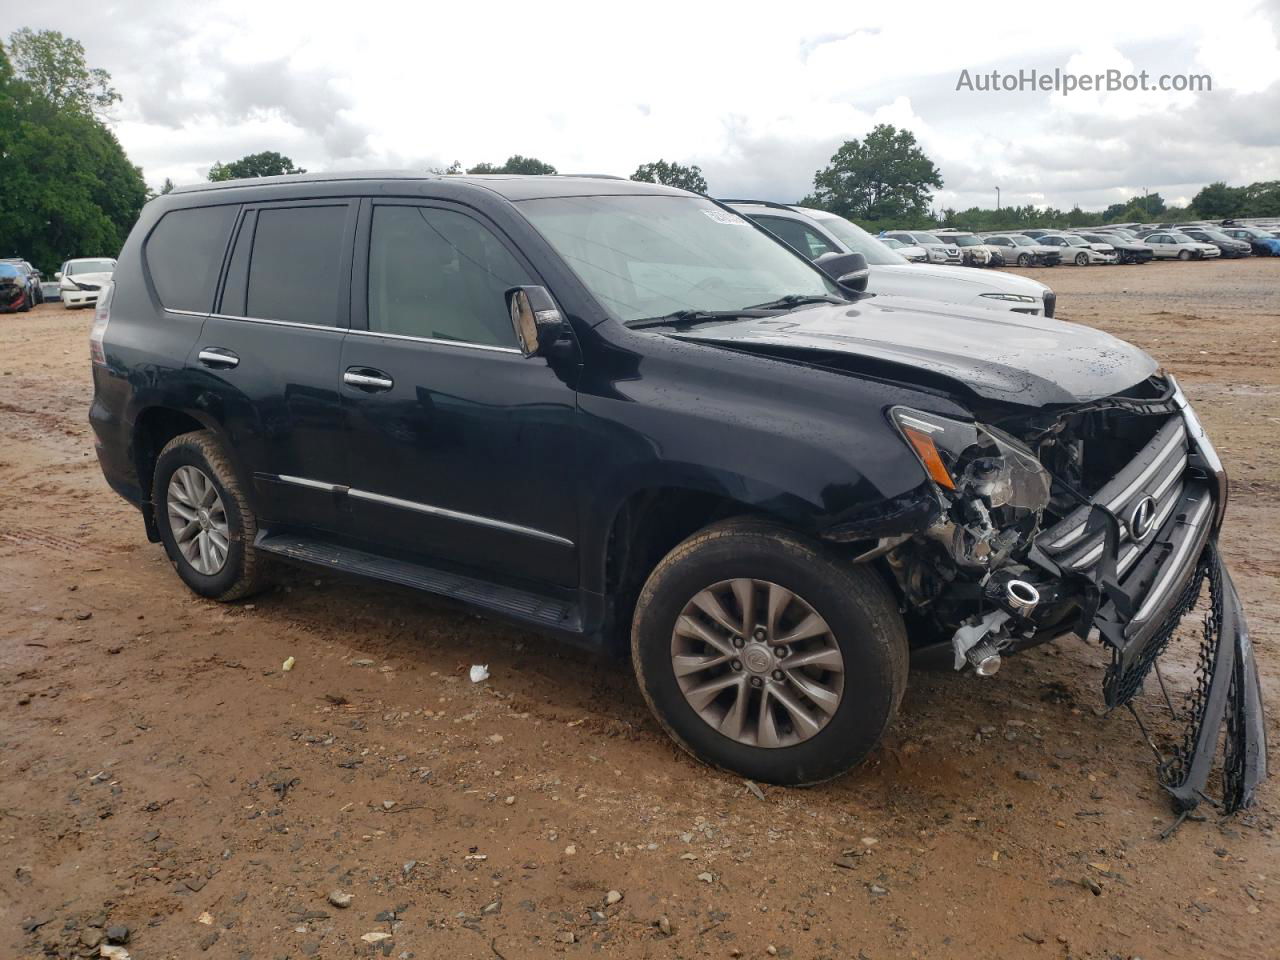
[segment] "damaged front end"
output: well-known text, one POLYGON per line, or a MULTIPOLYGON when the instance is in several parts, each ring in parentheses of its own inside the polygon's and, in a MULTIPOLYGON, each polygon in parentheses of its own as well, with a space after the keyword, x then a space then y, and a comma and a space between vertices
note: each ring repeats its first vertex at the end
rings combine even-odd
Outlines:
POLYGON ((1266 772, 1266 748, 1260 686, 1244 613, 1216 543, 1228 496, 1225 471, 1173 377, 1155 377, 1126 394, 1053 412, 1002 421, 1001 429, 895 406, 889 416, 927 471, 942 508, 928 529, 895 545, 884 556, 906 599, 909 614, 950 638, 957 670, 968 664, 983 676, 995 674, 1003 655, 1071 632, 1087 638, 1095 629, 1112 656, 1103 684, 1107 707, 1127 707, 1139 721, 1134 699, 1154 671, 1169 709, 1186 730, 1163 752, 1141 728, 1157 755, 1160 780, 1181 815, 1205 801, 1222 742, 1221 806, 1227 813, 1249 805, 1266 772), (1158 661, 1208 583, 1209 597, 1193 687, 1178 711, 1159 674, 1158 661))

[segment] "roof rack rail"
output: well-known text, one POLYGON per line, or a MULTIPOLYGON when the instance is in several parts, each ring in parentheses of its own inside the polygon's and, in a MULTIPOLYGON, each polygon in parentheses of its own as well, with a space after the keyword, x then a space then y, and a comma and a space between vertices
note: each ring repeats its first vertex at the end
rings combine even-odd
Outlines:
POLYGON ((760 205, 777 209, 784 209, 791 210, 793 205, 786 204, 778 202, 765 200, 741 198, 713 198, 723 204, 731 204, 735 203, 760 205))

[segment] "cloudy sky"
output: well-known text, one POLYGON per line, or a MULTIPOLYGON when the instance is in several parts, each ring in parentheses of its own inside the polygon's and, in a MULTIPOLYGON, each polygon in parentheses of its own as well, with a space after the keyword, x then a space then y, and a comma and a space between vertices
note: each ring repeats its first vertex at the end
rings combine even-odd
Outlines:
POLYGON ((938 206, 994 205, 996 185, 1005 202, 1098 208, 1149 189, 1183 201, 1212 179, 1237 184, 1280 177, 1280 0, 1030 3, 768 4, 670 3, 452 3, 201 0, 43 3, 0 0, 0 24, 62 30, 84 42, 91 65, 108 68, 125 100, 114 112, 116 133, 151 184, 202 180, 213 162, 276 149, 310 170, 383 167, 416 168, 504 160, 511 152, 537 156, 565 172, 630 174, 639 163, 660 158, 700 164, 715 195, 795 200, 841 143, 885 121, 913 130, 945 179, 938 206), (1211 93, 982 93, 955 90, 960 73, 1032 69, 1092 73, 1107 71, 1211 75, 1211 93))

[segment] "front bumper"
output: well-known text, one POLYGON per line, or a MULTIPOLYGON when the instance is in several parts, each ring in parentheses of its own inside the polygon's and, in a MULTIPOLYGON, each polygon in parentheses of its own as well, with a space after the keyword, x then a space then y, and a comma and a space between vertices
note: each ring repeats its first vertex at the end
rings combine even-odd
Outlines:
POLYGON ((63 304, 75 306, 96 304, 100 292, 98 288, 89 289, 80 287, 68 288, 63 287, 60 291, 63 304))
POLYGON ((1041 567, 1057 570, 1061 582, 1086 597, 1077 631, 1084 635, 1095 629, 1112 656, 1103 683, 1106 706, 1134 709, 1133 702, 1181 626, 1199 600, 1206 582, 1210 585, 1210 607, 1203 626, 1194 684, 1179 718, 1186 728, 1159 763, 1159 777, 1179 813, 1186 813, 1205 799, 1220 741, 1226 743, 1222 752, 1222 805, 1227 812, 1249 805, 1266 773, 1266 745, 1260 684, 1243 608, 1216 544, 1227 497, 1227 481, 1219 459, 1172 377, 1167 420, 1138 456, 1083 506, 1040 535, 1036 542, 1041 567))

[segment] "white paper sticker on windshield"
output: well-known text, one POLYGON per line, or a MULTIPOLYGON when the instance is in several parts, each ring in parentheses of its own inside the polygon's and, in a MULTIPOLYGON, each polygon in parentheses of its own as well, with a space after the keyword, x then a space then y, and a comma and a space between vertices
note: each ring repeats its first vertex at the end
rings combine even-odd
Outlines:
POLYGON ((746 221, 741 217, 728 211, 717 209, 702 209, 701 212, 711 219, 719 223, 730 225, 747 225, 746 221))

